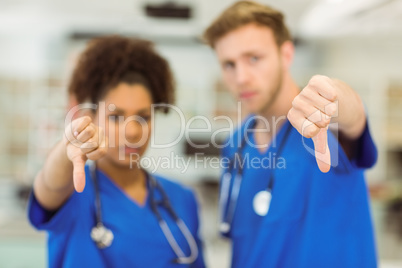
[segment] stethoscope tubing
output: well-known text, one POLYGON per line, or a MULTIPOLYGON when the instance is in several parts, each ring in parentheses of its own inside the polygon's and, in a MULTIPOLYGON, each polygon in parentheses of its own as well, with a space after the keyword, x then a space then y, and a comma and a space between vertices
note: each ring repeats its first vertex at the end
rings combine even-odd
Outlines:
MULTIPOLYGON (((242 155, 245 144, 246 137, 244 137, 239 148, 235 153, 233 159, 230 160, 230 165, 227 170, 223 175, 221 185, 220 195, 219 202, 221 214, 221 221, 220 228, 222 233, 228 233, 230 230, 234 215, 238 197, 240 192, 243 173, 242 159, 242 155), (240 162, 241 163, 236 170, 236 157, 240 162), (234 179, 232 187, 230 187, 233 177, 234 179), (233 172, 237 173, 233 176, 233 172)), ((292 125, 287 121, 288 125, 286 131, 278 148, 276 158, 280 155, 291 131, 292 125)), ((266 192, 267 191, 271 193, 274 185, 274 174, 272 169, 268 183, 266 192)), ((255 123, 250 126, 254 128, 256 124, 255 123)))
MULTIPOLYGON (((149 185, 151 209, 158 221, 158 223, 168 242, 177 257, 173 262, 183 264, 192 264, 197 258, 199 253, 198 246, 194 237, 182 219, 178 217, 171 205, 167 195, 160 184, 156 180, 153 176, 147 173, 147 178, 149 182, 149 185), (162 217, 158 209, 158 205, 163 205, 176 223, 190 248, 190 255, 186 256, 172 233, 166 221, 162 217), (158 189, 162 197, 162 202, 154 200, 154 189, 158 189)), ((96 227, 105 228, 104 226, 102 214, 100 192, 96 174, 96 162, 91 162, 89 166, 92 179, 94 183, 95 199, 95 209, 96 227)), ((106 247, 102 245, 102 241, 95 241, 100 249, 106 247)), ((108 228, 106 230, 111 232, 108 228)))

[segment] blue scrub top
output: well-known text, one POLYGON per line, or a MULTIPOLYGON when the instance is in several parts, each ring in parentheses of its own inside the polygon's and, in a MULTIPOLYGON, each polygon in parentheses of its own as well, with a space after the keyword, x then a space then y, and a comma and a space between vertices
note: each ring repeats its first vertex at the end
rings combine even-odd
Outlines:
MULTIPOLYGON (((141 267, 205 267, 201 242, 198 235, 199 225, 197 203, 193 193, 189 189, 158 176, 154 176, 168 196, 172 206, 176 213, 185 223, 194 237, 198 245, 199 253, 197 260, 192 265, 177 264, 171 263, 176 256, 167 241, 150 206, 149 196, 143 207, 129 197, 101 171, 97 170, 102 208, 102 213, 104 225, 113 231, 114 239, 110 247, 103 249, 98 249, 90 236, 91 229, 95 226, 95 196, 93 182, 90 178, 90 173, 88 165, 85 169, 87 181, 83 193, 74 192, 62 207, 55 212, 49 212, 40 205, 33 194, 31 194, 28 209, 28 216, 31 224, 39 230, 46 230, 48 234, 48 249, 49 267, 141 267)), ((164 207, 158 206, 160 212, 187 257, 190 253, 190 249, 184 237, 170 215, 164 207)), ((162 197, 157 189, 154 194, 157 201, 162 197)))
MULTIPOLYGON (((238 267, 323 268, 355 268, 360 267, 369 268, 377 266, 376 249, 369 206, 368 193, 364 177, 363 170, 374 165, 377 158, 377 152, 367 126, 358 142, 358 151, 355 158, 349 160, 335 136, 328 131, 328 141, 333 165, 328 173, 322 173, 318 168, 314 155, 309 153, 314 147, 311 139, 305 139, 286 121, 278 132, 276 139, 276 146, 271 146, 264 154, 249 145, 255 144, 254 135, 248 134, 250 144, 246 144, 243 151, 243 159, 248 158, 250 162, 265 158, 264 166, 244 167, 242 180, 231 231, 227 236, 232 240, 232 267, 238 267), (253 207, 253 198, 260 191, 267 189, 270 174, 274 171, 274 182, 269 213, 265 216, 260 216, 255 213, 253 207), (275 155, 286 131, 290 131, 280 155, 275 155), (269 157, 272 161, 269 167, 269 157)), ((223 149, 223 156, 232 159, 238 148, 238 143, 245 132, 245 122, 229 140, 235 146, 228 146, 223 149)))

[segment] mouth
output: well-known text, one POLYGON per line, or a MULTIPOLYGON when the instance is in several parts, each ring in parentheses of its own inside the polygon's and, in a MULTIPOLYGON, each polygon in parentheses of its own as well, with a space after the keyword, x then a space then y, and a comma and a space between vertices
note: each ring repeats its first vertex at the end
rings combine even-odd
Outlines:
POLYGON ((132 148, 127 146, 123 146, 122 148, 121 146, 122 151, 123 149, 126 155, 133 154, 139 154, 140 151, 139 148, 132 148))
POLYGON ((249 99, 257 95, 257 92, 250 91, 248 92, 241 92, 239 95, 240 99, 249 99))

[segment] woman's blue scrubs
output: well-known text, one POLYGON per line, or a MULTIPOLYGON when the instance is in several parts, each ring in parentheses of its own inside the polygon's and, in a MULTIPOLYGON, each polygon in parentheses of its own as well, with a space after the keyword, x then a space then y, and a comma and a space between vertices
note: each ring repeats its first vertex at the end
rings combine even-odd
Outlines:
MULTIPOLYGON (((176 213, 185 223, 195 238, 198 245, 199 253, 197 260, 191 265, 176 264, 171 261, 176 257, 161 229, 155 216, 150 207, 150 201, 148 197, 145 204, 141 206, 129 197, 101 171, 97 170, 102 208, 102 213, 104 225, 113 231, 114 239, 110 247, 103 249, 99 249, 90 237, 91 229, 96 225, 95 218, 95 198, 93 182, 90 178, 90 173, 87 165, 86 170, 86 186, 83 193, 74 192, 62 207, 55 212, 49 212, 40 205, 33 194, 31 195, 28 210, 29 221, 39 230, 44 230, 48 231, 49 267, 141 267, 205 267, 204 262, 201 242, 198 235, 199 227, 197 203, 193 193, 188 189, 161 177, 155 176, 168 196, 172 206, 176 213)), ((190 249, 184 237, 170 215, 163 206, 158 206, 160 213, 171 229, 172 232, 187 257, 190 253, 190 249)), ((157 200, 162 199, 157 189, 154 194, 157 200)))
MULTIPOLYGON (((306 148, 314 149, 312 140, 303 138, 292 126, 280 156, 276 156, 275 164, 273 152, 278 148, 269 148, 267 152, 261 153, 250 145, 255 143, 253 135, 249 134, 250 143, 246 145, 242 156, 250 161, 266 158, 262 163, 269 164, 269 156, 272 168, 244 168, 240 191, 233 220, 231 232, 227 235, 232 241, 232 267, 244 268, 249 267, 314 268, 338 268, 377 267, 375 242, 369 206, 368 193, 363 173, 364 169, 373 166, 377 158, 377 152, 367 126, 359 140, 356 157, 350 161, 335 136, 329 132, 328 139, 333 166, 328 173, 323 173, 318 169, 314 155, 309 153, 306 148), (272 193, 272 199, 269 212, 266 216, 260 216, 255 213, 253 207, 253 197, 260 191, 267 189, 271 171, 276 175, 272 193)), ((276 144, 278 147, 290 123, 286 121, 276 137, 276 144)), ((223 157, 233 158, 238 146, 228 146, 223 151, 223 157)), ((244 124, 229 140, 235 144, 243 138, 238 136, 245 131, 244 124)))

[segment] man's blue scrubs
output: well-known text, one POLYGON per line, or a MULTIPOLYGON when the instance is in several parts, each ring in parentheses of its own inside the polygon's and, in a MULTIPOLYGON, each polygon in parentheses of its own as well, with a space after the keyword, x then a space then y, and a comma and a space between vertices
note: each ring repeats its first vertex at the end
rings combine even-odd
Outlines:
MULTIPOLYGON (((256 144, 252 133, 248 134, 249 143, 245 145, 242 157, 250 159, 245 162, 241 185, 231 230, 227 235, 232 241, 232 267, 313 268, 366 268, 377 267, 376 251, 368 197, 363 171, 376 163, 377 152, 367 126, 359 140, 356 157, 351 160, 347 157, 334 135, 328 131, 328 139, 332 164, 335 164, 328 173, 323 173, 318 169, 314 155, 309 153, 314 147, 311 139, 304 138, 286 121, 278 132, 276 139, 276 146, 271 146, 264 154, 249 144, 256 144), (270 172, 274 172, 274 182, 269 213, 265 216, 260 216, 255 213, 253 207, 253 198, 260 191, 267 189, 270 172), (247 167, 247 162, 265 158, 262 167, 247 167), (290 131, 280 154, 275 153, 283 139, 286 131, 290 131)), ((245 133, 244 124, 229 140, 236 146, 227 146, 223 151, 223 156, 232 159, 238 148, 237 143, 243 139, 238 136, 245 133)))
MULTIPOLYGON (((190 190, 163 178, 154 176, 167 194, 173 208, 177 214, 186 224, 198 244, 199 254, 196 262, 191 265, 176 264, 171 261, 176 257, 161 229, 155 216, 150 207, 149 197, 144 206, 141 206, 124 194, 122 190, 100 171, 97 171, 102 207, 102 213, 104 225, 113 231, 114 239, 110 247, 103 249, 99 249, 90 237, 91 229, 96 225, 95 218, 95 197, 93 184, 88 167, 86 167, 86 186, 83 193, 74 192, 67 202, 56 212, 46 211, 38 202, 33 194, 31 195, 28 210, 29 221, 38 229, 48 231, 49 267, 141 267, 205 267, 203 259, 202 246, 198 234, 199 225, 197 204, 194 195, 190 190)), ((190 249, 184 237, 164 207, 159 206, 160 213, 171 229, 173 234, 187 257, 190 253, 190 249)), ((154 194, 157 200, 162 199, 157 189, 154 194)))

